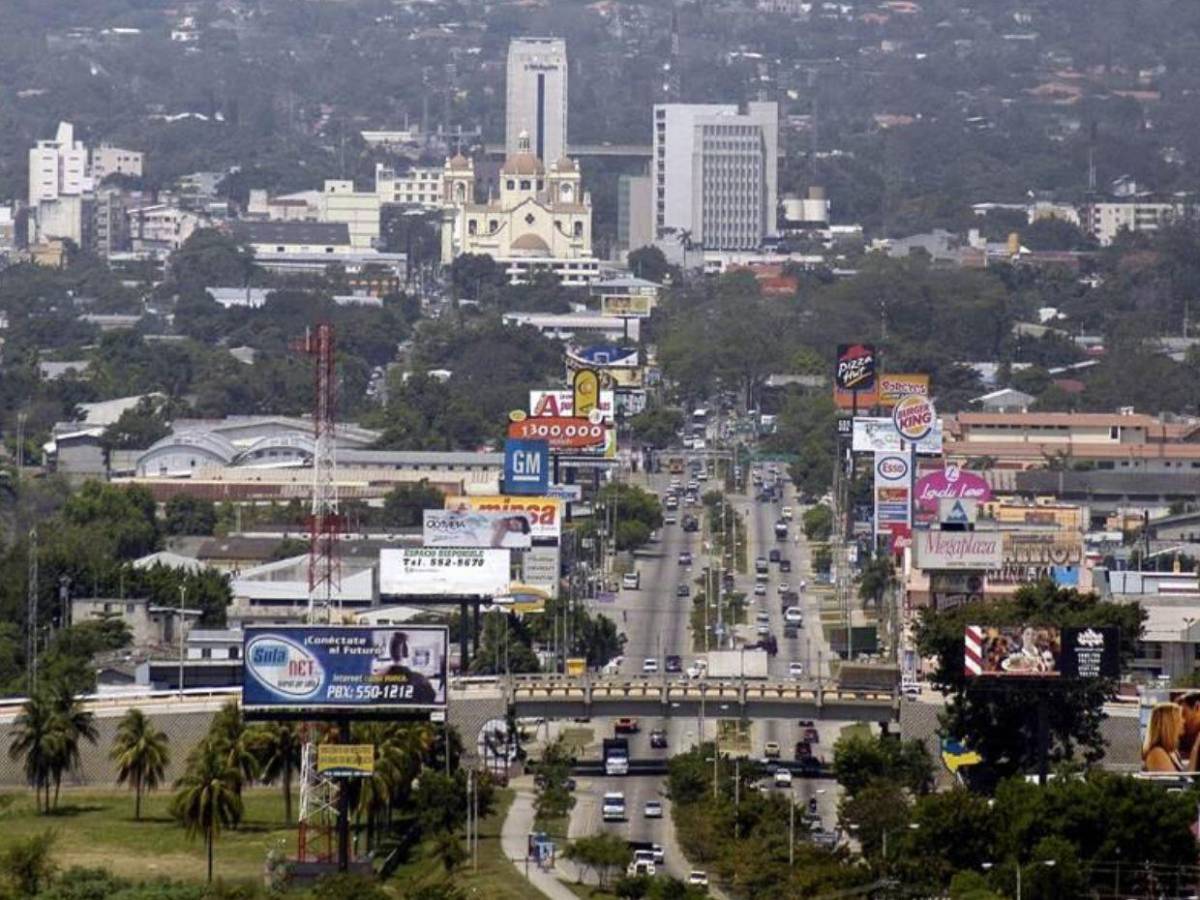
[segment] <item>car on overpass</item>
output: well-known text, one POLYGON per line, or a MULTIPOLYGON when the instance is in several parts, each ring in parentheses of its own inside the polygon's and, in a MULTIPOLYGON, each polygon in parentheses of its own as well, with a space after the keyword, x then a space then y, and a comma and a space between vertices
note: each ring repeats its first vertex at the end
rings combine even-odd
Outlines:
POLYGON ((630 717, 623 717, 617 719, 614 724, 614 734, 632 734, 639 732, 639 724, 637 719, 630 717))
POLYGON ((666 749, 668 745, 666 732, 660 729, 656 729, 651 731, 649 736, 651 749, 666 749))
POLYGON ((665 657, 665 664, 664 668, 667 673, 681 673, 683 670, 682 659, 680 655, 672 654, 665 657))
POLYGON ((642 669, 643 674, 658 674, 658 660, 655 658, 645 658, 643 662, 642 669))

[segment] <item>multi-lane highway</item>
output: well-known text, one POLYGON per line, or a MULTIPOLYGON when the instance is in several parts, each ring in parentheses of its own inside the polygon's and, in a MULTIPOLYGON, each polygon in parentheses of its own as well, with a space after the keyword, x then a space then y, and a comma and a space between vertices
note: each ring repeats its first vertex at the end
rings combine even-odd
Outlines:
MULTIPOLYGON (((732 496, 732 504, 746 521, 750 572, 736 575, 736 589, 750 597, 749 622, 738 628, 738 642, 755 640, 755 614, 761 609, 769 615, 769 628, 778 640, 779 654, 770 661, 771 679, 787 679, 792 661, 805 663, 805 678, 828 677, 830 649, 824 640, 816 602, 811 592, 800 592, 805 624, 794 638, 785 638, 783 609, 778 592, 782 580, 798 592, 801 581, 811 584, 810 553, 799 527, 802 510, 792 489, 781 482, 783 489, 779 502, 760 503, 752 493, 732 496), (792 563, 792 572, 781 575, 778 564, 772 564, 767 597, 754 598, 753 560, 777 546, 792 563), (783 506, 791 506, 795 516, 786 542, 776 541, 774 527, 783 506)), ((717 562, 705 553, 704 531, 685 533, 680 524, 663 525, 659 539, 635 559, 641 586, 620 592, 615 603, 598 605, 597 612, 610 616, 627 639, 620 670, 623 675, 642 676, 646 659, 655 660, 657 677, 678 678, 685 676, 665 673, 667 656, 678 655, 684 669, 699 656, 689 624, 693 600, 677 596, 678 585, 685 582, 693 595, 704 566, 717 562), (691 566, 680 565, 679 554, 686 551, 692 554, 691 566)), ((571 837, 603 830, 616 832, 631 840, 656 842, 665 848, 667 871, 682 878, 687 868, 674 843, 669 800, 665 796, 664 778, 654 776, 581 778, 570 824, 571 837), (604 824, 599 811, 603 792, 615 789, 624 792, 628 812, 625 822, 604 824), (663 805, 663 819, 644 818, 646 801, 659 800, 663 805)), ((642 716, 639 731, 629 736, 631 756, 636 759, 666 758, 716 736, 719 719, 737 719, 739 710, 710 703, 701 716, 689 713, 642 716), (652 748, 650 735, 655 729, 665 733, 667 748, 652 748)), ((797 719, 759 719, 749 722, 749 756, 762 759, 768 742, 777 743, 784 758, 791 758, 805 731, 797 719)), ((797 779, 792 791, 803 807, 815 798, 822 823, 831 828, 836 820, 837 790, 833 781, 797 779)), ((843 723, 824 721, 816 723, 819 739, 812 752, 828 760, 843 723)), ((672 475, 665 472, 640 475, 639 484, 661 496, 668 490, 672 475)), ((612 734, 613 719, 598 717, 581 726, 593 730, 593 746, 612 734)), ((686 510, 702 516, 701 507, 679 509, 679 522, 686 510)), ((717 485, 710 481, 700 484, 700 492, 717 485)), ((731 635, 726 646, 736 645, 731 635)), ((690 479, 690 469, 680 480, 690 479)))

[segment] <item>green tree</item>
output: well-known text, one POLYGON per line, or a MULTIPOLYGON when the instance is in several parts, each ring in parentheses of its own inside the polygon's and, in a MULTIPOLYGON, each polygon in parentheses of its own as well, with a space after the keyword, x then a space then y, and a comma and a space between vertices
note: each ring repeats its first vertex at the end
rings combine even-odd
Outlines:
POLYGON ((629 269, 636 277, 662 284, 670 276, 672 269, 665 256, 658 247, 650 245, 632 250, 628 255, 627 262, 629 269))
POLYGON ((1002 900, 1001 896, 992 889, 986 877, 979 872, 970 870, 957 872, 950 881, 949 890, 950 900, 1002 900))
POLYGON ((887 593, 897 586, 895 566, 891 558, 886 555, 873 555, 864 565, 859 577, 859 597, 866 608, 867 604, 879 610, 887 593))
POLYGON ((582 870, 587 869, 595 872, 600 889, 604 890, 614 874, 624 871, 632 858, 632 852, 624 839, 615 834, 601 833, 577 839, 567 844, 563 851, 563 857, 575 863, 582 870))
POLYGON ((683 425, 683 415, 678 409, 664 407, 653 407, 631 418, 629 423, 634 437, 640 442, 656 449, 666 448, 674 443, 678 431, 683 425))
POLYGON ((822 504, 811 507, 802 516, 802 527, 806 537, 809 541, 820 542, 828 541, 832 533, 833 527, 833 514, 830 508, 822 504))
POLYGON ((853 796, 876 781, 886 781, 914 794, 926 793, 931 789, 933 781, 933 764, 924 745, 918 740, 902 741, 892 736, 872 735, 852 732, 840 737, 834 745, 833 774, 848 795, 853 796))
POLYGON ((88 481, 68 499, 63 509, 63 516, 67 523, 88 529, 101 546, 110 546, 113 554, 122 560, 132 559, 156 550, 159 538, 156 517, 156 504, 150 492, 142 486, 119 487, 96 481, 88 481))
POLYGON ((213 535, 216 524, 216 508, 212 501, 199 498, 189 494, 178 494, 168 499, 165 505, 164 527, 167 534, 176 535, 213 535))
POLYGON ((97 744, 98 732, 94 713, 86 710, 82 702, 73 692, 71 684, 60 681, 50 685, 47 692, 52 711, 52 729, 59 735, 54 743, 55 751, 52 755, 51 773, 55 784, 54 804, 57 808, 62 779, 67 772, 78 769, 81 759, 80 748, 81 742, 85 741, 93 745, 97 744))
POLYGON ((237 287, 250 284, 257 274, 252 251, 224 233, 213 229, 199 229, 192 234, 179 249, 172 254, 170 261, 170 274, 173 281, 181 287, 194 291, 216 286, 237 287))
POLYGON ((226 764, 238 774, 236 789, 240 795, 242 786, 259 778, 260 761, 255 752, 254 734, 246 725, 242 709, 237 699, 229 699, 218 711, 212 720, 206 740, 216 751, 223 755, 226 764))
POLYGON ((444 504, 444 494, 438 489, 430 485, 425 479, 417 483, 400 485, 388 493, 384 500, 381 521, 386 526, 400 528, 409 528, 420 527, 423 522, 423 511, 427 509, 441 509, 444 504))
POLYGON ((26 779, 35 790, 39 812, 48 812, 50 808, 50 783, 56 761, 61 755, 61 734, 57 727, 52 704, 45 694, 36 694, 24 702, 13 723, 13 737, 9 749, 10 758, 21 761, 26 779))
POLYGON ((125 410, 116 422, 106 428, 101 438, 102 445, 108 450, 137 450, 146 449, 170 433, 170 427, 162 410, 162 404, 151 398, 143 397, 134 408, 125 410))
POLYGON ((459 254, 451 264, 450 279, 456 297, 478 301, 489 296, 494 296, 507 284, 503 268, 495 262, 491 256, 486 254, 459 254))
POLYGON ((169 763, 168 739, 165 732, 156 728, 151 720, 138 708, 130 708, 119 722, 110 757, 117 765, 117 784, 129 783, 135 791, 135 820, 140 820, 142 794, 144 790, 156 790, 163 782, 166 767, 169 763))
POLYGON ((187 771, 177 783, 177 791, 172 803, 172 812, 185 829, 189 837, 202 836, 206 847, 208 881, 212 882, 214 847, 222 828, 236 828, 244 814, 241 793, 242 778, 239 771, 228 763, 224 754, 210 741, 205 741, 198 746, 189 760, 187 771))
POLYGON ((295 772, 300 768, 303 743, 298 727, 293 722, 273 722, 252 732, 249 742, 253 752, 258 760, 262 779, 266 784, 280 780, 284 799, 285 823, 290 824, 292 820, 292 783, 295 772))
POLYGON ((535 808, 539 819, 546 820, 566 817, 575 805, 575 799, 568 788, 567 783, 574 760, 574 756, 561 737, 547 746, 537 767, 537 791, 535 801, 535 808))

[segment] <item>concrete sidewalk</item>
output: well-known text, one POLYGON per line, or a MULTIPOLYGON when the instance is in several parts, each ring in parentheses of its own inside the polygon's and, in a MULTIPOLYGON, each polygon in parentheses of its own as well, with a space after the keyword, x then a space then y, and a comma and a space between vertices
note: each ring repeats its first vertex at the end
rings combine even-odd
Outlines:
POLYGON ((532 831, 536 814, 534 806, 535 795, 532 776, 522 776, 511 781, 510 785, 515 791, 515 796, 502 827, 502 848, 505 855, 530 882, 531 886, 545 896, 557 900, 578 900, 575 894, 559 881, 557 868, 545 872, 532 860, 527 860, 528 835, 532 831))

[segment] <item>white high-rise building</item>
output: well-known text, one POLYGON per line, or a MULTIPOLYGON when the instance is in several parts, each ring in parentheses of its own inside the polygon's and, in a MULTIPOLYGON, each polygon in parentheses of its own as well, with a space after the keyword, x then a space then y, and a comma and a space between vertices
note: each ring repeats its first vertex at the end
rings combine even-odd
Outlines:
POLYGON ((53 201, 64 195, 79 195, 91 189, 91 180, 88 176, 88 149, 82 142, 75 141, 73 125, 62 121, 58 126, 55 139, 39 141, 29 152, 29 203, 32 208, 43 201, 53 201))
POLYGON ((521 152, 521 134, 528 134, 529 151, 547 166, 567 157, 567 120, 568 76, 565 41, 557 38, 531 38, 514 39, 510 44, 507 63, 506 154, 510 157, 521 152))
POLYGON ((692 244, 714 250, 755 249, 777 232, 778 108, 775 102, 750 102, 745 113, 728 104, 655 104, 652 169, 655 235, 688 233, 692 244))

